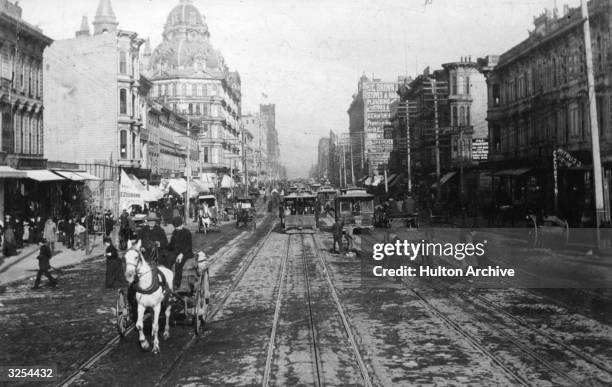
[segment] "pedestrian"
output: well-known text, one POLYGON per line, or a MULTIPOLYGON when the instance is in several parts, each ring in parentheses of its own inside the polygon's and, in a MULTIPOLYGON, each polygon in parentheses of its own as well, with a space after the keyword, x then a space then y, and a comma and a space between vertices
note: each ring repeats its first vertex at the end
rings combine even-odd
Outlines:
POLYGON ((172 234, 169 246, 169 252, 165 266, 171 269, 173 263, 175 268, 174 273, 174 285, 173 289, 180 289, 182 278, 183 267, 187 261, 193 257, 192 244, 192 236, 189 230, 185 229, 181 217, 175 217, 173 220, 173 225, 175 229, 172 234))
POLYGON ((105 236, 110 236, 115 224, 114 218, 110 210, 107 210, 104 219, 105 236))
POLYGON ((106 279, 105 284, 106 288, 119 288, 123 286, 122 276, 123 274, 123 267, 122 262, 118 255, 118 251, 113 244, 111 238, 107 236, 104 239, 106 262, 106 279))
POLYGON ((38 289, 39 287, 41 278, 43 274, 47 277, 51 286, 54 287, 57 285, 57 280, 51 276, 49 272, 50 268, 50 260, 52 257, 52 252, 49 243, 44 239, 40 239, 39 244, 40 248, 38 257, 37 258, 39 262, 39 268, 34 285, 32 289, 38 289))
POLYGON ((3 248, 3 256, 8 257, 17 254, 17 246, 13 226, 8 220, 5 224, 4 235, 3 234, 4 239, 3 248))
POLYGON ((339 219, 333 224, 332 229, 333 240, 332 253, 336 254, 343 251, 342 237, 343 235, 344 221, 343 219, 339 219), (336 250, 336 245, 338 245, 338 250, 336 250))
POLYGON ((57 240, 57 227, 55 223, 51 217, 49 217, 46 222, 44 226, 43 233, 43 239, 45 239, 49 246, 53 255, 55 248, 55 243, 57 240))
POLYGON ((86 230, 82 223, 80 222, 75 222, 75 229, 74 233, 76 241, 76 249, 85 249, 85 242, 86 230))
POLYGON ((14 229, 15 237, 17 248, 23 248, 23 237, 24 231, 23 224, 19 216, 16 216, 15 219, 14 229))
POLYGON ((68 219, 65 223, 65 227, 64 225, 66 236, 66 244, 67 248, 72 249, 74 249, 75 229, 75 224, 72 218, 68 218, 68 219))
POLYGON ((22 237, 22 246, 28 243, 29 243, 30 237, 30 225, 28 221, 26 219, 23 224, 23 227, 24 231, 22 237))

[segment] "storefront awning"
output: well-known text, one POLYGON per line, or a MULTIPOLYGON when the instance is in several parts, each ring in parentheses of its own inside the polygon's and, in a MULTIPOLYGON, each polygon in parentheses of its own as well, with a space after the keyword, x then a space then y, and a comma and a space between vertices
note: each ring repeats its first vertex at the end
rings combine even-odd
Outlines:
MULTIPOLYGON (((440 178, 440 185, 443 185, 449 181, 456 173, 457 172, 448 172, 440 178)), ((432 185, 432 189, 433 188, 437 187, 437 183, 435 183, 432 185)))
POLYGON ((86 180, 84 177, 74 172, 70 171, 60 171, 54 170, 55 173, 69 180, 76 181, 82 181, 86 180))
POLYGON ((99 181, 104 180, 100 178, 87 172, 79 171, 76 173, 86 180, 90 180, 99 181))
POLYGON ((524 174, 532 170, 532 168, 516 168, 514 169, 509 169, 498 171, 493 174, 493 176, 519 176, 524 174))
POLYGON ((66 180, 65 178, 48 170, 28 170, 22 172, 25 172, 27 178, 41 182, 52 181, 61 181, 66 180))
POLYGON ((17 170, 8 166, 0 166, 0 178, 22 178, 26 177, 26 175, 25 171, 23 171, 17 170))

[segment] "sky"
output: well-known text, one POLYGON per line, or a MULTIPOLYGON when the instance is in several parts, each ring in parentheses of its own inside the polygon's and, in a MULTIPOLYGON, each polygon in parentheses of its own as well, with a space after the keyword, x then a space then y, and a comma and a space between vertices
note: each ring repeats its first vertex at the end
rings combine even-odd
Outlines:
MULTIPOLYGON (((257 112, 260 103, 276 103, 276 120, 282 159, 287 168, 289 177, 306 177, 310 166, 316 162, 318 138, 328 136, 330 129, 337 133, 348 131, 349 124, 347 111, 361 74, 393 82, 400 75, 414 76, 428 66, 436 70, 443 63, 457 61, 463 56, 479 57, 503 53, 526 38, 533 27, 533 18, 556 4, 562 14, 563 5, 579 6, 580 0, 278 0, 193 0, 208 24, 213 46, 221 51, 230 69, 239 71, 242 81, 242 112, 257 112)), ((98 0, 20 0, 24 20, 41 28, 45 34, 56 40, 74 37, 84 14, 93 22, 98 0)), ((153 49, 162 39, 161 34, 168 14, 180 0, 112 0, 112 5, 121 29, 137 32, 142 38, 150 37, 153 49)))

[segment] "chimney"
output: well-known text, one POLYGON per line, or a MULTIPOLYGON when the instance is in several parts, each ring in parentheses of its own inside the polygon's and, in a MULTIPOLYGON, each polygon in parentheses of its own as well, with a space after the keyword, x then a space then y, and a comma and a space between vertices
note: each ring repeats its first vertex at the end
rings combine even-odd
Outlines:
POLYGON ((75 35, 78 39, 78 37, 83 37, 90 36, 90 32, 88 20, 87 16, 83 16, 80 29, 76 31, 75 35))

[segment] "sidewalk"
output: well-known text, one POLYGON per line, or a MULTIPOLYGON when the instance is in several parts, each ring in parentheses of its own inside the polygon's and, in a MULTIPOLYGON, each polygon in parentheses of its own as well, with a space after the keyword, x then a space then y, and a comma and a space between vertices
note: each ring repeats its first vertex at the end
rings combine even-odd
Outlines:
MULTIPOLYGON (((2 257, 0 262, 0 285, 5 285, 11 282, 26 278, 35 276, 38 270, 38 262, 37 258, 39 250, 39 246, 35 244, 27 246, 20 250, 16 256, 6 257, 2 257)), ((60 243, 56 243, 55 252, 50 262, 53 269, 76 264, 86 259, 101 256, 104 252, 104 247, 102 241, 102 237, 98 236, 94 240, 92 237, 90 242, 94 244, 90 254, 87 256, 84 250, 73 250, 69 249, 60 243)))

